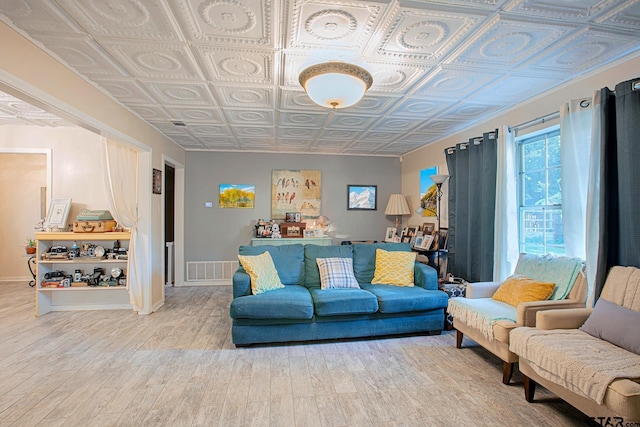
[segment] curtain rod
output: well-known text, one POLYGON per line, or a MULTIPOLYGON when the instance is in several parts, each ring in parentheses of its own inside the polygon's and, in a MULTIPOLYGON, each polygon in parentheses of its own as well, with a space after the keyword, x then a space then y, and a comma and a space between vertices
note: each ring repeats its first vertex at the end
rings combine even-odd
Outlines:
POLYGON ((540 123, 544 123, 546 121, 558 118, 560 114, 559 111, 556 111, 529 121, 513 126, 509 127, 510 132, 511 131, 523 129, 540 123))

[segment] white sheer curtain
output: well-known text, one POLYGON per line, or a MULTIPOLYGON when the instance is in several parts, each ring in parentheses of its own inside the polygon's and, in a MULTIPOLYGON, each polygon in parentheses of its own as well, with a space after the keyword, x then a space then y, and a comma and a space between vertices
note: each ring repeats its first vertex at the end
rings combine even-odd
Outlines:
POLYGON ((148 282, 146 266, 146 256, 138 228, 138 215, 137 211, 138 191, 137 186, 138 166, 138 152, 136 148, 108 138, 104 138, 105 187, 110 211, 119 225, 129 228, 131 232, 131 239, 129 243, 129 265, 127 273, 129 288, 130 300, 135 311, 142 311, 144 302, 143 284, 148 282))
POLYGON ((494 265, 493 280, 502 281, 513 273, 519 256, 518 241, 518 213, 516 183, 516 167, 515 136, 513 131, 507 126, 503 126, 499 133, 497 157, 498 167, 497 172, 496 193, 494 259, 494 265))
POLYGON ((587 307, 593 306, 594 286, 597 268, 599 240, 601 225, 600 205, 601 163, 602 154, 601 117, 601 90, 596 90, 593 95, 592 110, 591 140, 588 190, 586 218, 586 276, 588 288, 587 299, 587 307))
POLYGON ((566 255, 571 257, 586 258, 586 233, 587 203, 591 142, 592 115, 591 98, 571 100, 560 107, 561 159, 562 218, 566 255))

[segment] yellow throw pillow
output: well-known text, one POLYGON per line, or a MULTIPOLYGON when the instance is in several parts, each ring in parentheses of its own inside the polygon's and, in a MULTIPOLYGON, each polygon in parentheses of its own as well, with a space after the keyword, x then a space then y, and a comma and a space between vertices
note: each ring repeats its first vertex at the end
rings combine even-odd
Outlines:
POLYGON ((553 283, 542 282, 520 275, 513 275, 506 279, 494 294, 492 299, 516 306, 520 303, 525 302, 547 300, 552 294, 556 285, 553 283))
POLYGON ((414 269, 416 256, 416 252, 394 251, 387 251, 380 249, 376 249, 376 256, 374 276, 371 283, 374 284, 385 284, 399 286, 405 286, 410 287, 414 286, 414 269))
POLYGON ((281 282, 274 264, 269 252, 265 252, 256 256, 248 256, 238 255, 240 262, 249 275, 251 280, 252 295, 257 295, 267 291, 283 288, 285 287, 281 282))

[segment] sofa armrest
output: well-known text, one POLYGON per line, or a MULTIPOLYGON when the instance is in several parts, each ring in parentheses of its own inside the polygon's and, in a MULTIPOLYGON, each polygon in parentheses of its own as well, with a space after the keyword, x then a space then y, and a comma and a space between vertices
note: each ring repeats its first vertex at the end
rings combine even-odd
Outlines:
POLYGON ((233 293, 233 299, 242 296, 250 295, 251 291, 250 276, 245 271, 237 270, 234 274, 232 279, 233 293))
POLYGON ((568 309, 564 309, 543 311, 538 312, 536 316, 536 328, 549 330, 554 329, 577 329, 583 324, 592 312, 592 308, 572 308, 568 309))
POLYGON ((521 326, 528 326, 532 327, 536 326, 536 317, 538 312, 557 309, 585 308, 585 303, 569 299, 564 300, 547 300, 526 302, 518 304, 516 322, 521 326))
POLYGON ((422 287, 428 290, 437 290, 438 288, 437 272, 434 268, 425 264, 416 261, 414 268, 414 285, 422 287))
POLYGON ((499 282, 476 282, 474 283, 468 283, 466 286, 465 296, 472 299, 483 298, 491 298, 495 292, 500 286, 503 283, 499 282))

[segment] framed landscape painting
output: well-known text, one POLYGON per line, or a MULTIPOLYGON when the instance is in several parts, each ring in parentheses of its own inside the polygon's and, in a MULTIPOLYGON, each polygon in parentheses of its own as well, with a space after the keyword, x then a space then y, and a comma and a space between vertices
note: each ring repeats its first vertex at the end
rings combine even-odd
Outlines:
POLYGON ((254 208, 255 200, 255 185, 230 184, 220 184, 219 189, 219 208, 254 208))
POLYGON ((377 210, 377 185, 347 185, 348 204, 347 209, 350 210, 377 210))

